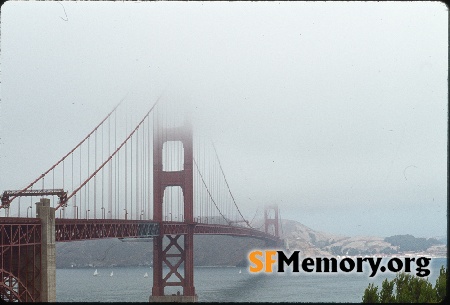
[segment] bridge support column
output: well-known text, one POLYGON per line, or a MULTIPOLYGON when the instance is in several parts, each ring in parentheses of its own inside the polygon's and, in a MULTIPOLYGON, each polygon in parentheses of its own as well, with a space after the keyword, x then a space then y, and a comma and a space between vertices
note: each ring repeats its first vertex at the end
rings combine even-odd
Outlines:
POLYGON ((149 299, 150 302, 197 302, 198 298, 195 292, 193 273, 193 226, 188 226, 188 230, 187 234, 159 236, 153 238, 153 283, 152 294, 149 299), (165 295, 164 288, 169 286, 178 286, 182 288, 182 295, 181 292, 165 295), (163 274, 163 265, 169 269, 167 274, 163 274), (180 271, 180 265, 184 265, 184 275, 180 271), (168 240, 167 246, 162 242, 168 240), (178 241, 183 238, 183 243, 178 241))
MULTIPOLYGON (((275 203, 271 205, 266 205, 264 213, 264 217, 265 233, 268 234, 274 235, 279 238, 280 237, 279 230, 279 218, 278 207, 275 203)), ((282 244, 282 240, 279 240, 279 243, 275 244, 270 244, 270 245, 266 243, 267 246, 283 246, 282 244)))
POLYGON ((41 255, 41 302, 56 302, 56 263, 55 240, 55 208, 50 207, 50 200, 43 198, 37 204, 36 217, 41 219, 42 236, 41 255))
POLYGON ((278 210, 278 206, 274 204, 272 205, 266 205, 265 210, 264 217, 265 229, 265 233, 269 233, 274 235, 279 238, 279 223, 278 210), (272 210, 274 215, 270 215, 272 210), (274 230, 271 233, 270 230, 274 230))
POLYGON ((198 298, 195 293, 194 280, 194 266, 193 239, 195 224, 193 220, 193 151, 192 128, 190 122, 186 121, 183 127, 163 128, 157 121, 157 128, 154 134, 153 143, 153 158, 154 166, 153 170, 154 188, 153 214, 154 220, 160 223, 160 236, 153 238, 153 281, 152 294, 149 298, 150 302, 196 302, 198 298), (177 186, 181 187, 183 194, 183 221, 187 226, 187 232, 174 234, 169 232, 164 232, 163 219, 163 203, 165 187, 177 186), (169 141, 179 141, 183 144, 184 157, 182 170, 176 171, 163 171, 163 149, 164 143, 169 141), (182 288, 173 294, 165 295, 165 288, 172 289, 173 286, 182 288), (168 267, 168 273, 164 274, 164 267, 168 267), (168 240, 168 244, 163 243, 168 240))

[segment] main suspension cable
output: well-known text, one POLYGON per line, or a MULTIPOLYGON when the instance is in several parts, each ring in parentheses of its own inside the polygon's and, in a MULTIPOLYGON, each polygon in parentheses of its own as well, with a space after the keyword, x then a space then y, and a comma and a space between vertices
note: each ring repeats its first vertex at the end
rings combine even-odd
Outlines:
POLYGON ((99 170, 101 170, 104 166, 104 165, 108 163, 119 150, 123 147, 136 131, 149 115, 151 113, 161 97, 160 96, 151 108, 135 128, 113 153, 113 154, 108 157, 108 159, 103 162, 98 169, 93 172, 81 185, 70 194, 64 202, 60 202, 56 208, 56 210, 60 208, 63 204, 64 206, 68 200, 73 196, 85 185, 89 182, 91 178, 95 176, 99 170))
POLYGON ((217 151, 213 142, 211 140, 213 146, 216 157, 218 161, 219 166, 225 181, 227 187, 233 201, 237 209, 237 210, 242 218, 249 227, 252 228, 249 223, 242 214, 238 206, 237 205, 233 195, 231 192, 230 188, 224 173, 220 160, 218 156, 217 151))
MULTIPOLYGON (((22 192, 27 190, 31 187, 38 181, 41 179, 58 165, 62 162, 70 155, 88 139, 110 116, 113 112, 114 113, 117 108, 122 102, 125 98, 124 98, 120 100, 120 101, 113 109, 89 134, 70 151, 64 156, 56 163, 45 172, 27 186, 20 191, 22 192)), ((7 205, 7 206, 18 196, 14 196, 7 202, 9 203, 0 205, 0 209, 7 205)))
POLYGON ((219 213, 229 225, 230 223, 230 222, 222 213, 218 207, 211 194, 202 175, 203 174, 201 174, 196 161, 193 159, 195 165, 199 175, 211 199, 219 213))

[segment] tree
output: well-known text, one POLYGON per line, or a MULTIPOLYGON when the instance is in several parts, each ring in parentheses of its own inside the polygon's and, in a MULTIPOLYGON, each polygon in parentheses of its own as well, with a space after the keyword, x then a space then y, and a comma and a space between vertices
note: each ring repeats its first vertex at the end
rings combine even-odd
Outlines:
POLYGON ((443 265, 440 269, 440 274, 436 282, 435 287, 426 279, 411 275, 403 272, 397 274, 393 280, 389 281, 386 278, 382 283, 382 288, 379 293, 377 293, 378 289, 372 282, 365 291, 362 299, 364 303, 422 303, 439 302, 444 300, 446 296, 446 284, 447 270, 443 265))
POLYGON ((411 235, 407 234, 408 235, 396 235, 384 238, 384 240, 394 246, 398 246, 400 251, 423 251, 436 244, 441 244, 441 242, 434 238, 428 238, 430 239, 422 238, 417 238, 411 235))
POLYGON ((395 301, 394 290, 394 283, 393 281, 389 281, 386 279, 385 279, 382 284, 382 288, 380 292, 379 299, 380 303, 391 303, 395 301))
POLYGON ((427 280, 410 275, 411 274, 401 273, 397 274, 396 278, 393 281, 396 287, 396 295, 395 300, 399 303, 434 302, 435 300, 435 292, 434 292, 431 284, 427 280))
POLYGON ((435 287, 437 299, 440 300, 444 300, 446 296, 447 269, 442 266, 441 266, 440 270, 440 274, 436 281, 435 287))
POLYGON ((378 287, 374 287, 374 285, 372 282, 366 289, 362 298, 363 303, 379 303, 379 297, 377 293, 378 287))

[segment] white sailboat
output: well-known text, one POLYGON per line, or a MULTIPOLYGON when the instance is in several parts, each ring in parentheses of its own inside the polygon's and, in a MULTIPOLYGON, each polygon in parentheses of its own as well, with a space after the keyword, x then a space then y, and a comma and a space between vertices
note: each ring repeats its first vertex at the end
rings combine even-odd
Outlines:
POLYGON ((93 275, 96 276, 98 275, 98 273, 97 269, 95 270, 93 275))
POLYGON ((110 275, 111 278, 113 275, 113 270, 110 275))
POLYGON ((241 274, 241 270, 239 270, 239 274, 241 274))
POLYGON ((147 272, 144 274, 144 278, 147 278, 148 277, 148 273, 147 272))

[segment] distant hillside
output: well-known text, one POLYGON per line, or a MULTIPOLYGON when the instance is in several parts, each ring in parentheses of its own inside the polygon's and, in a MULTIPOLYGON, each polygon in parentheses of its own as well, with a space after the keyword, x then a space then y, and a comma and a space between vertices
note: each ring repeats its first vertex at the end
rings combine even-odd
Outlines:
MULTIPOLYGON (((370 255, 378 254, 385 255, 398 253, 408 247, 400 249, 399 244, 388 238, 369 236, 350 237, 316 231, 298 222, 289 220, 282 220, 283 235, 290 250, 295 249, 300 250, 302 256, 370 255)), ((106 239, 102 240, 96 240, 62 243, 56 243, 57 261, 57 268, 67 268, 73 265, 78 267, 97 266, 125 266, 152 265, 152 241, 146 242, 124 242, 117 239, 106 239)), ((196 235, 194 239, 194 265, 199 266, 228 266, 245 265, 247 261, 247 255, 249 251, 264 247, 264 242, 256 239, 240 237, 222 236, 196 235)), ((438 244, 436 239, 431 239, 430 245, 420 248, 428 254, 445 257, 447 252, 446 244, 438 244)), ((411 241, 422 240, 408 237, 411 241)), ((257 228, 261 224, 254 224, 257 228)))
POLYGON ((407 252, 412 253, 424 253, 435 256, 446 257, 447 249, 446 244, 442 244, 439 240, 432 238, 428 239, 416 238, 411 235, 389 237, 385 238, 373 236, 363 236, 349 237, 316 231, 295 221, 287 220, 283 220, 282 224, 286 238, 289 244, 290 249, 298 249, 302 251, 304 256, 328 256, 347 255, 351 256, 362 255, 384 255, 399 254, 407 252))
POLYGON ((386 254, 397 253, 396 248, 389 243, 384 241, 383 237, 365 236, 350 237, 316 231, 295 221, 287 220, 283 220, 282 224, 290 249, 298 249, 302 251, 304 256, 325 256, 348 255, 370 255, 383 253, 386 254))
MULTIPOLYGON (((92 240, 72 242, 64 242, 56 244, 56 260, 57 268, 69 268, 72 264, 76 267, 88 267, 89 265, 101 267, 104 266, 126 266, 151 265, 153 257, 152 252, 153 243, 150 239, 149 242, 124 242, 117 239, 101 239, 99 240, 92 240)), ((246 259, 246 255, 250 250, 263 247, 265 242, 259 240, 248 238, 225 236, 196 235, 194 238, 194 264, 197 266, 236 266, 246 259)))
POLYGON ((447 245, 447 236, 436 236, 438 237, 433 237, 441 243, 447 245))
POLYGON ((424 251, 432 246, 442 244, 441 242, 434 238, 417 238, 413 236, 408 234, 409 235, 398 235, 387 237, 384 240, 395 246, 398 246, 399 251, 424 251))

